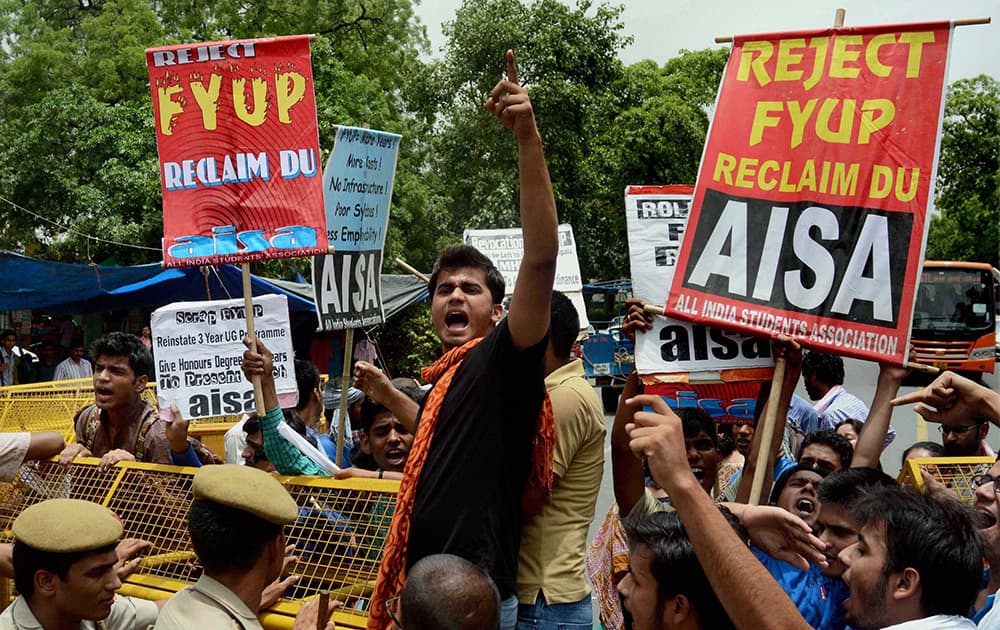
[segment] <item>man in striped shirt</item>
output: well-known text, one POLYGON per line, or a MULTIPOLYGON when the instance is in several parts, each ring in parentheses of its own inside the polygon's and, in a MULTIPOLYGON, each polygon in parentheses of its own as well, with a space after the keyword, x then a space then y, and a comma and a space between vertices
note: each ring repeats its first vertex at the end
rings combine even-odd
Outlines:
MULTIPOLYGON (((865 421, 869 413, 867 405, 857 397, 845 390, 843 386, 845 374, 844 363, 840 356, 811 351, 804 354, 802 364, 802 379, 809 398, 814 401, 814 408, 818 416, 818 424, 814 426, 800 426, 806 434, 818 429, 826 429, 835 430, 838 425, 845 420, 850 419, 865 421)), ((885 443, 886 447, 895 437, 895 432, 891 427, 885 443)))
POLYGON ((69 357, 58 364, 55 370, 54 380, 69 380, 87 378, 93 377, 93 370, 89 361, 83 357, 84 353, 84 348, 82 343, 78 342, 71 347, 69 357))

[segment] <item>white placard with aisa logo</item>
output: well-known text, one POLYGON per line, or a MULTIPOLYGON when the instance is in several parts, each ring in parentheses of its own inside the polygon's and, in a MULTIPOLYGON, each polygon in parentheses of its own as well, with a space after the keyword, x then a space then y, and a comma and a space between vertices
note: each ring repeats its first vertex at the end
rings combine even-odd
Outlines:
MULTIPOLYGON (((177 302, 157 309, 152 315, 151 323, 158 403, 161 414, 169 418, 169 403, 175 402, 184 419, 193 419, 235 415, 256 411, 252 383, 245 378, 241 368, 245 347, 242 340, 246 334, 246 316, 243 298, 220 301, 177 302)), ((281 407, 293 407, 297 400, 293 350, 287 300, 284 295, 267 295, 253 298, 253 318, 258 338, 273 353, 275 381, 281 407)))

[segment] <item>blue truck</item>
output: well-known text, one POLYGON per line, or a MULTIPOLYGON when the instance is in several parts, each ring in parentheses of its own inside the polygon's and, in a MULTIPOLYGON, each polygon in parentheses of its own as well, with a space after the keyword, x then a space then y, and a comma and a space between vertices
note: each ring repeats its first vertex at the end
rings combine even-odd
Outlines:
POLYGON ((595 283, 584 285, 583 292, 592 329, 581 345, 585 374, 593 386, 601 388, 602 403, 606 412, 614 413, 626 378, 634 368, 634 344, 620 331, 625 311, 625 300, 631 297, 631 282, 626 280, 595 283))

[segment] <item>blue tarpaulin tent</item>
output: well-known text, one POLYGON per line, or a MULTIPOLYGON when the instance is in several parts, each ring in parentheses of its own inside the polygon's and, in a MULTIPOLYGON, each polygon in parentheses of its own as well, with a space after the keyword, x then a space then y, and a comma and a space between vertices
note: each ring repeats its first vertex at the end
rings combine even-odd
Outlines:
MULTIPOLYGON (((136 308, 152 310, 166 304, 181 301, 233 299, 242 297, 242 271, 234 265, 164 269, 157 263, 133 266, 108 266, 51 262, 31 258, 0 250, 0 312, 19 310, 38 310, 49 313, 71 313, 75 314, 136 308)), ((387 317, 427 297, 426 284, 414 277, 382 275, 383 301, 387 317)), ((287 296, 290 311, 316 312, 311 297, 311 286, 270 280, 257 276, 251 276, 252 295, 279 294, 287 296)))

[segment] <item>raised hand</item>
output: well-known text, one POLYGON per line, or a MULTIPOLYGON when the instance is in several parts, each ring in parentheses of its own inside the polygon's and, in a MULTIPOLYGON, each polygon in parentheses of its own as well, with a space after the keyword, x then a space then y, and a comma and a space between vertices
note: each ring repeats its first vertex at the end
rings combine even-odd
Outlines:
POLYGON ((518 72, 513 51, 509 49, 506 53, 507 69, 507 78, 500 80, 492 90, 485 106, 499 122, 513 131, 519 140, 530 140, 538 137, 538 131, 535 122, 532 106, 527 92, 520 84, 518 78, 518 72))
POLYGON ((995 424, 1000 424, 1000 395, 968 379, 949 371, 941 373, 930 385, 921 390, 893 399, 890 404, 894 406, 917 403, 913 410, 929 422, 947 423, 975 417, 985 417, 995 424))

